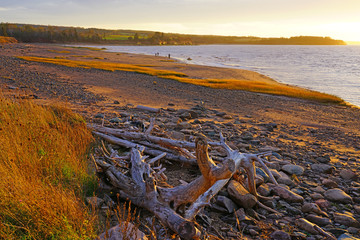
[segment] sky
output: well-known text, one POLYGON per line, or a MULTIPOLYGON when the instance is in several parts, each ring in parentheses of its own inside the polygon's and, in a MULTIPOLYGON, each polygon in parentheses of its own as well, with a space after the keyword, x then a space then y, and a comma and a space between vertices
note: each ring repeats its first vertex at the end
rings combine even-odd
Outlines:
POLYGON ((0 0, 0 22, 85 27, 92 27, 110 29, 123 29, 146 30, 177 33, 243 36, 274 37, 307 36, 326 36, 347 41, 360 41, 360 0, 101 0, 0 0))

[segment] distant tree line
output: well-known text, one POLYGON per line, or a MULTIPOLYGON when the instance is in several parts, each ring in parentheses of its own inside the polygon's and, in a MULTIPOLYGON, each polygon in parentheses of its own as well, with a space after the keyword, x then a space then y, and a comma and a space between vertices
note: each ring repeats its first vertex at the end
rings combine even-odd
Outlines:
POLYGON ((73 43, 95 43, 110 44, 133 45, 189 45, 212 44, 240 44, 285 45, 347 45, 343 40, 335 40, 328 37, 300 36, 287 38, 264 38, 249 36, 240 37, 236 36, 197 35, 180 34, 146 31, 124 30, 111 30, 92 28, 69 27, 51 26, 23 24, 0 23, 0 36, 13 37, 22 42, 73 43))

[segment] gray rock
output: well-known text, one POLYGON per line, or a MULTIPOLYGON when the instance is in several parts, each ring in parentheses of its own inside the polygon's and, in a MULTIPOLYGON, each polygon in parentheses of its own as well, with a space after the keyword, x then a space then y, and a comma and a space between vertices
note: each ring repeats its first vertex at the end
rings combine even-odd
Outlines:
POLYGON ((356 173, 352 171, 347 169, 344 169, 340 171, 340 175, 343 179, 348 180, 354 179, 358 176, 357 175, 356 173))
POLYGON ((291 175, 296 174, 294 175, 301 176, 304 172, 304 168, 300 166, 292 164, 287 164, 283 166, 282 165, 282 170, 291 175))
POLYGON ((334 181, 330 179, 324 179, 322 182, 323 185, 328 188, 337 188, 338 186, 338 184, 334 181))
POLYGON ((256 175, 259 175, 263 177, 264 181, 264 182, 268 182, 269 180, 269 175, 268 177, 267 173, 263 172, 265 171, 260 168, 256 168, 256 175))
POLYGON ((94 118, 104 118, 104 114, 99 113, 95 115, 94 118))
POLYGON ((310 215, 306 216, 306 219, 311 222, 320 226, 332 225, 330 224, 332 224, 332 222, 329 218, 323 217, 318 216, 313 214, 308 214, 310 215))
POLYGON ((333 172, 334 168, 333 166, 326 164, 312 164, 311 167, 312 170, 316 173, 316 172, 321 173, 325 173, 329 174, 333 172))
POLYGON ((224 196, 217 196, 216 203, 220 205, 221 206, 225 207, 229 213, 232 213, 238 208, 236 204, 230 199, 224 196))
POLYGON ((330 158, 329 156, 325 156, 321 157, 317 157, 316 160, 321 163, 329 163, 331 159, 330 158))
POLYGON ((338 202, 347 204, 348 203, 352 203, 352 198, 347 194, 345 192, 338 188, 334 188, 334 189, 327 190, 324 194, 325 198, 329 200, 334 202, 338 202))
POLYGON ((125 239, 132 240, 146 240, 148 239, 144 233, 142 232, 130 222, 121 222, 120 224, 116 226, 101 234, 98 238, 100 240, 121 240, 125 239))
POLYGON ((276 240, 291 240, 291 236, 287 233, 283 231, 279 230, 275 231, 270 235, 270 237, 271 239, 276 240))
POLYGON ((360 240, 359 238, 356 238, 349 234, 349 233, 345 233, 341 235, 336 239, 339 240, 360 240))
POLYGON ((88 204, 95 207, 95 209, 99 209, 104 202, 104 200, 100 198, 96 197, 87 197, 86 200, 87 204, 88 204))
POLYGON ((350 227, 355 227, 359 228, 360 227, 360 223, 353 217, 351 213, 344 213, 346 214, 338 213, 334 213, 334 221, 343 225, 350 227))
POLYGON ((275 194, 279 196, 287 202, 294 203, 302 203, 304 200, 305 199, 301 196, 285 188, 278 185, 271 184, 270 187, 271 188, 277 193, 275 194))
POLYGON ((109 122, 114 123, 119 123, 122 121, 117 117, 110 119, 109 122))

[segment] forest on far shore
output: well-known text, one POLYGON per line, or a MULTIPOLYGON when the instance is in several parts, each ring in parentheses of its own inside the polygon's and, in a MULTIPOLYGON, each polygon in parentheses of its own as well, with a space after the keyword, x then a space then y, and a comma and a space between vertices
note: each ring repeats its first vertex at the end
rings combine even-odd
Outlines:
POLYGON ((287 38, 263 38, 251 36, 229 36, 207 35, 195 35, 157 32, 151 31, 125 30, 112 30, 92 28, 70 27, 23 24, 6 23, 0 23, 0 36, 9 37, 13 37, 20 42, 25 42, 32 43, 36 42, 45 43, 88 43, 128 45, 190 45, 213 44, 247 44, 270 45, 347 45, 343 40, 335 40, 329 37, 307 36, 299 36, 287 38))

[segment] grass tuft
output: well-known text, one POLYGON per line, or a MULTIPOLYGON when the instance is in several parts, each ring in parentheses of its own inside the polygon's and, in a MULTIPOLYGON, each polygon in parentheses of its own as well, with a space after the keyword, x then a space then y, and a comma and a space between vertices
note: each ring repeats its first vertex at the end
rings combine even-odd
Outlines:
POLYGON ((62 106, 42 107, 26 101, 16 101, 0 96, 0 239, 94 239, 96 235, 96 218, 94 214, 90 214, 83 201, 85 191, 93 192, 96 184, 96 177, 88 173, 87 156, 89 145, 93 140, 92 136, 81 117, 62 106))

